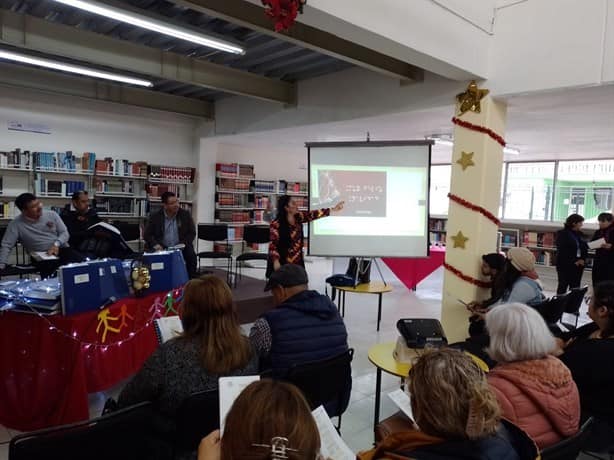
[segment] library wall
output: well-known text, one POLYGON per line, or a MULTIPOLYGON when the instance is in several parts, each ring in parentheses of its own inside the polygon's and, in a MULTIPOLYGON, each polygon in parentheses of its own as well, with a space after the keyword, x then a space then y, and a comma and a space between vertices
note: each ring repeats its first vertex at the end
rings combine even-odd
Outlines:
POLYGON ((85 151, 95 152, 100 160, 106 156, 150 163, 193 167, 197 165, 197 157, 195 149, 195 131, 198 121, 184 116, 71 97, 5 87, 0 88, 0 150, 12 150, 16 148, 46 152, 65 151, 70 150, 79 155, 85 151), (48 129, 51 134, 43 134, 8 130, 8 122, 19 122, 48 129))

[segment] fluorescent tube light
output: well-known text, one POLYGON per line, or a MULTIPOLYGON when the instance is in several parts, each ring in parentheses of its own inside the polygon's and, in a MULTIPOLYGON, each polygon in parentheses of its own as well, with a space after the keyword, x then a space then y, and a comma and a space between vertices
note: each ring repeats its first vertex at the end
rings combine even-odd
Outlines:
POLYGON ((112 19, 169 36, 204 46, 235 54, 245 54, 244 49, 230 42, 218 39, 213 37, 183 29, 149 17, 101 3, 90 0, 54 0, 60 3, 112 19))
POLYGON ((147 87, 152 87, 153 83, 151 81, 135 78, 128 76, 93 69, 76 65, 68 64, 57 61, 31 56, 23 54, 0 50, 0 59, 4 59, 25 64, 34 65, 61 71, 82 75, 125 83, 135 85, 147 87))
POLYGON ((520 150, 516 148, 510 147, 504 147, 503 152, 507 154, 518 155, 520 154, 520 150))
MULTIPOLYGON (((440 135, 432 135, 427 137, 427 139, 432 140, 438 145, 454 146, 454 139, 448 135, 443 137, 440 135)), ((521 150, 509 146, 505 146, 503 150, 504 154, 519 155, 521 150)))

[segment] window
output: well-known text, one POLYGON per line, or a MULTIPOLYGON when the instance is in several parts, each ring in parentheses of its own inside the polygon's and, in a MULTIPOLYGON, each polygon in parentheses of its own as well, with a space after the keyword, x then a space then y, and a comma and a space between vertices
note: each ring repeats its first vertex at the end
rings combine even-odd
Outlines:
POLYGON ((449 202, 448 193, 450 192, 451 172, 451 165, 431 165, 430 190, 430 197, 429 210, 431 215, 447 215, 448 213, 449 202))
POLYGON ((535 163, 509 163, 504 211, 503 218, 508 219, 537 220, 549 220, 551 212, 555 162, 537 162, 535 163))

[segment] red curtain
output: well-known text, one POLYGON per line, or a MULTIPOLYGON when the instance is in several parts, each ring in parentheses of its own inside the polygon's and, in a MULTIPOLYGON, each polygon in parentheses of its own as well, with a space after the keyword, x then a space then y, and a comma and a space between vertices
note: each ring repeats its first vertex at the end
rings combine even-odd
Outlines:
POLYGON ((88 393, 105 390, 134 374, 158 345, 152 323, 153 318, 167 313, 165 305, 166 292, 139 299, 131 298, 121 300, 104 310, 85 313, 68 317, 58 316, 41 317, 34 314, 6 312, 0 315, 0 423, 10 428, 26 431, 88 419, 88 393), (111 329, 107 329, 105 337, 105 322, 111 329))

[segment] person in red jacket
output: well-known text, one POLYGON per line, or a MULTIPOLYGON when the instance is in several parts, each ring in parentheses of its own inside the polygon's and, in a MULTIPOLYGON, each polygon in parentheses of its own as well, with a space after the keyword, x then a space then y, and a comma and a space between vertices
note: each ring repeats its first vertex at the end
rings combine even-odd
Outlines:
POLYGON ((550 446, 576 433, 579 429, 580 413, 580 404, 579 393, 570 371, 561 361, 552 355, 558 350, 557 344, 543 319, 535 309, 519 303, 513 303, 493 308, 486 316, 486 328, 490 335, 490 345, 487 352, 498 364, 488 373, 488 381, 496 396, 502 411, 503 417, 520 427, 532 437, 540 449, 550 446))

